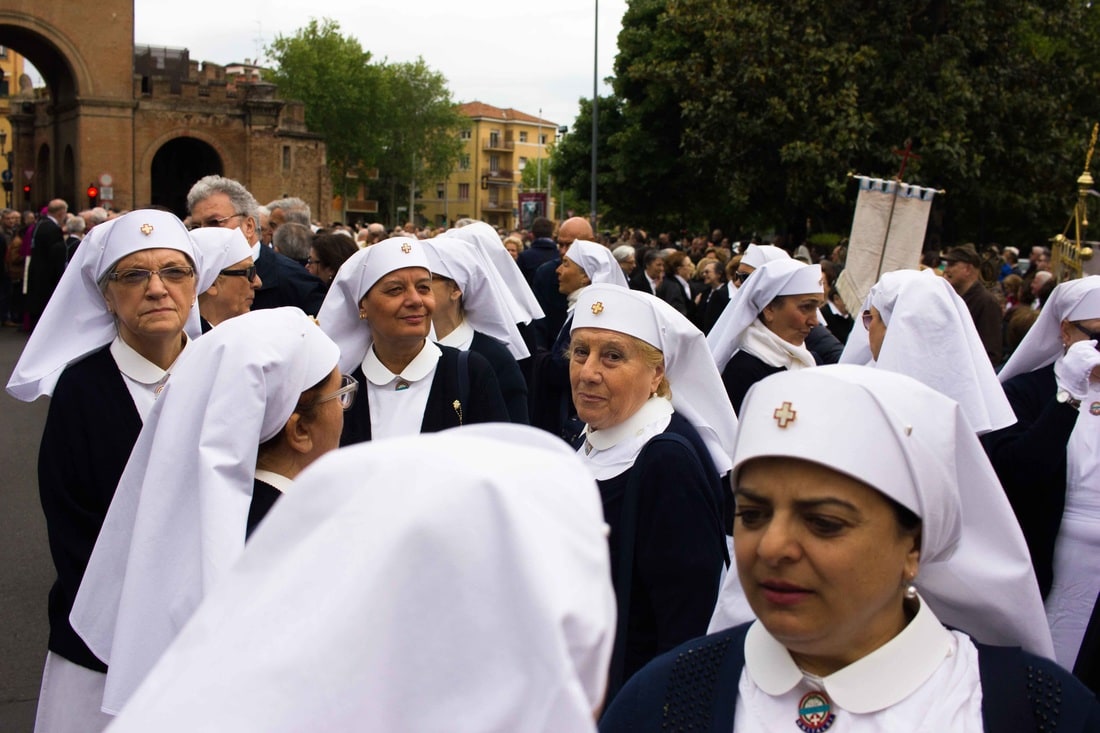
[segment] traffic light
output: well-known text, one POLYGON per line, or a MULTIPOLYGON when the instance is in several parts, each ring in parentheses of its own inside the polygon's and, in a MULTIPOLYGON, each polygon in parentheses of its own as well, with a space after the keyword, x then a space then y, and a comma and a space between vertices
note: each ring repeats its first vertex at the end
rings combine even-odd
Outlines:
POLYGON ((88 185, 86 192, 89 200, 89 208, 93 208, 98 205, 99 189, 94 183, 88 185))
POLYGON ((23 185, 23 190, 25 201, 29 204, 31 196, 31 185, 28 183, 23 185))

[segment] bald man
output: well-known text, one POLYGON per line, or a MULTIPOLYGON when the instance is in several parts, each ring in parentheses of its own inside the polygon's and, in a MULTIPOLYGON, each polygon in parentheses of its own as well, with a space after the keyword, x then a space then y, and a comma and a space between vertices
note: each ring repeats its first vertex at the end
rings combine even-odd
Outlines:
POLYGON ((566 220, 559 225, 556 239, 558 256, 542 264, 536 269, 532 282, 532 290, 547 317, 536 323, 536 345, 548 349, 554 342, 566 316, 566 297, 559 292, 557 270, 561 263, 561 256, 565 254, 572 243, 577 240, 594 241, 594 232, 588 220, 581 217, 573 217, 566 220))

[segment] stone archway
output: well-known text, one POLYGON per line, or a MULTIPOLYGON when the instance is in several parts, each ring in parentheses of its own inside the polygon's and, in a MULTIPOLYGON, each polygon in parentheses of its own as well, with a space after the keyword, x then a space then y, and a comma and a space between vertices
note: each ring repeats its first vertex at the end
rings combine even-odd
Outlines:
POLYGON ((186 196, 194 182, 206 175, 214 174, 221 175, 224 171, 222 160, 214 148, 201 140, 191 137, 178 137, 167 142, 159 148, 153 158, 150 171, 152 188, 150 205, 168 208, 183 220, 187 215, 186 196))
POLYGON ((11 97, 10 108, 12 167, 18 179, 33 170, 30 196, 26 198, 18 185, 16 206, 36 209, 55 197, 65 198, 75 210, 84 199, 82 187, 108 170, 118 173, 116 188, 128 200, 132 183, 133 65, 133 0, 102 0, 94 6, 78 6, 68 3, 43 3, 37 0, 6 0, 0 10, 0 44, 24 56, 42 74, 48 93, 29 91, 11 97), (45 149, 49 153, 44 159, 38 154, 45 149))

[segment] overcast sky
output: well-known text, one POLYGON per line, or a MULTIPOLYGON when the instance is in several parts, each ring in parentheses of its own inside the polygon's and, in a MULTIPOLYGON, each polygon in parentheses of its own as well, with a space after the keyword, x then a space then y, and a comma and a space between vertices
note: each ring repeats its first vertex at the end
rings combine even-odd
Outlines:
POLYGON ((353 35, 375 58, 409 62, 418 56, 446 77, 456 102, 479 101, 503 108, 511 107, 545 119, 572 127, 580 97, 592 97, 595 7, 599 3, 598 62, 601 95, 610 92, 602 80, 611 75, 621 21, 628 0, 554 0, 542 3, 510 0, 326 0, 287 2, 276 0, 192 0, 167 3, 162 0, 135 0, 135 40, 136 44, 189 48, 190 59, 224 64, 263 56, 264 48, 278 35, 292 35, 313 17, 335 19, 345 35, 353 35))

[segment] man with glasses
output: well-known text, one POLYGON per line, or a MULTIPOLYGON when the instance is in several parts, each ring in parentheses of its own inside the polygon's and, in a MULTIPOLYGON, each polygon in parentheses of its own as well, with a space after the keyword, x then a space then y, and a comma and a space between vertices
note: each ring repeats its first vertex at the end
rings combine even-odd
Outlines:
POLYGON ((316 316, 324 297, 324 287, 320 280, 307 272, 302 265, 260 244, 258 202, 240 182, 212 174, 201 179, 189 191, 187 201, 192 228, 209 227, 239 228, 251 246, 256 271, 262 284, 255 291, 252 309, 292 306, 300 308, 309 315, 316 316))

